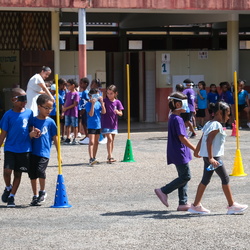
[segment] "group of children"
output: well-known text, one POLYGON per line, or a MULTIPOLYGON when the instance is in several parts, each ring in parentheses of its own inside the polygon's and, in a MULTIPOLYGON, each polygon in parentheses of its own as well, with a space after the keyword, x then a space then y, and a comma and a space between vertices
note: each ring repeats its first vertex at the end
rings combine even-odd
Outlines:
MULTIPOLYGON (((181 115, 191 110, 188 100, 191 91, 178 91, 171 94, 169 98, 169 107, 171 111, 168 122, 167 164, 175 164, 178 175, 178 177, 161 188, 155 189, 155 193, 163 204, 168 207, 168 195, 178 188, 179 204, 176 211, 188 211, 195 214, 207 214, 211 211, 202 206, 201 200, 205 190, 214 172, 217 173, 221 180, 222 188, 228 203, 227 210, 227 214, 236 214, 244 212, 249 206, 239 204, 234 201, 229 184, 229 178, 223 162, 221 158, 224 154, 224 146, 226 134, 222 125, 229 119, 231 112, 230 106, 225 99, 221 100, 214 98, 215 102, 210 102, 209 109, 213 117, 202 127, 203 133, 196 147, 189 141, 186 130, 185 118, 190 120, 190 117, 181 115), (191 178, 189 163, 192 158, 190 149, 194 151, 194 156, 199 158, 203 157, 204 166, 203 169, 203 177, 198 187, 195 199, 192 204, 188 203, 187 186, 188 182, 191 178), (212 170, 208 166, 212 165, 212 170)), ((198 95, 201 100, 203 100, 205 95, 201 90, 198 95)), ((199 89, 204 90, 204 81, 199 84, 199 89)), ((204 115, 200 112, 198 113, 204 115)))
MULTIPOLYGON (((176 91, 181 92, 187 96, 188 104, 189 108, 186 113, 182 113, 181 116, 184 120, 186 126, 190 131, 189 137, 192 138, 196 136, 195 130, 200 130, 204 127, 206 117, 208 111, 209 119, 213 118, 214 114, 213 110, 209 107, 212 102, 214 104, 220 101, 226 102, 229 106, 231 111, 229 119, 224 122, 223 125, 224 129, 231 128, 230 123, 234 123, 234 102, 235 104, 234 98, 233 87, 227 82, 220 82, 220 95, 217 90, 217 86, 211 83, 209 92, 207 94, 206 87, 206 83, 203 81, 198 82, 198 89, 196 93, 193 88, 193 83, 190 79, 186 79, 182 84, 176 84, 176 91)), ((238 80, 238 107, 239 115, 243 110, 246 114, 247 122, 247 126, 250 127, 250 110, 248 96, 248 92, 244 89, 245 85, 245 81, 241 80, 238 80)), ((243 127, 239 127, 240 130, 243 127)))
MULTIPOLYGON (((51 92, 54 100, 46 94, 40 94, 37 100, 38 115, 34 117, 33 110, 26 109, 27 97, 25 91, 19 87, 12 90, 12 98, 13 108, 6 112, 1 120, 0 125, 1 130, 0 139, 0 145, 4 144, 4 174, 5 188, 2 197, 2 202, 7 203, 7 207, 15 207, 15 196, 21 180, 22 172, 28 172, 31 183, 33 194, 30 206, 39 206, 45 201, 47 194, 45 190, 46 170, 49 161, 52 141, 57 149, 58 148, 57 127, 56 123, 55 86, 51 85, 51 92), (12 172, 15 177, 11 180, 12 172), (38 192, 38 181, 40 188, 38 192)), ((121 103, 117 98, 118 91, 115 85, 110 85, 107 89, 107 97, 103 99, 99 89, 93 88, 87 91, 88 81, 87 77, 80 80, 85 83, 86 89, 79 94, 76 89, 78 85, 76 81, 72 79, 67 80, 59 79, 60 92, 59 99, 61 115, 60 120, 64 128, 64 121, 66 128, 66 144, 70 138, 71 128, 74 133, 74 141, 77 135, 78 119, 78 106, 81 101, 82 105, 82 115, 86 124, 86 135, 89 139, 89 166, 98 163, 96 157, 100 133, 104 133, 107 138, 107 163, 111 163, 116 161, 112 156, 115 135, 118 133, 118 116, 122 116, 124 108, 121 103), (66 81, 67 88, 68 90, 66 93, 64 87, 66 81)))

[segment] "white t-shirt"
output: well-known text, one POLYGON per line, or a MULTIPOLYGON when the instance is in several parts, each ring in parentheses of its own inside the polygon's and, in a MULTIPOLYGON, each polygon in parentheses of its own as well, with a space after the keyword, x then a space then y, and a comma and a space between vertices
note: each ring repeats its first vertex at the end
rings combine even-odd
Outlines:
POLYGON ((37 116, 38 114, 38 109, 36 101, 39 95, 40 95, 39 92, 43 90, 42 89, 38 84, 43 83, 45 83, 43 79, 40 74, 35 74, 35 75, 31 77, 28 83, 27 88, 26 95, 27 93, 27 101, 26 108, 31 109, 33 112, 34 116, 37 116))
POLYGON ((208 157, 207 146, 207 138, 210 132, 217 130, 219 130, 219 133, 217 133, 213 140, 212 145, 212 151, 213 157, 218 157, 224 155, 224 146, 226 134, 222 127, 221 123, 217 122, 218 121, 208 121, 204 126, 202 130, 203 130, 203 134, 200 151, 199 155, 203 157, 208 157))

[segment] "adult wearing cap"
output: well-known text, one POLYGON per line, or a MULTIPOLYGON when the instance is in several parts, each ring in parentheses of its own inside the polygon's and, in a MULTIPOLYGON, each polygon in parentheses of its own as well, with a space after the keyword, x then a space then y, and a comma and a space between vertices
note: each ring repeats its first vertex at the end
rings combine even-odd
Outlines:
POLYGON ((36 74, 30 78, 29 82, 28 82, 26 94, 27 94, 27 101, 26 108, 31 109, 33 112, 34 116, 37 116, 38 114, 38 109, 36 101, 39 95, 42 94, 46 94, 51 97, 52 100, 55 100, 54 99, 49 90, 46 86, 44 80, 46 80, 50 75, 52 71, 51 70, 49 67, 43 66, 41 72, 36 74))

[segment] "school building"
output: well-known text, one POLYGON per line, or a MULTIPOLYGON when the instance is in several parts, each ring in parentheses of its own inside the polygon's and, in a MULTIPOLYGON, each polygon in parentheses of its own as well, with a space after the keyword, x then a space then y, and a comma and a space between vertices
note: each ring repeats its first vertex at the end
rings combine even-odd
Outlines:
POLYGON ((168 108, 167 103, 167 97, 173 90, 176 84, 181 82, 186 78, 190 78, 196 83, 200 80, 204 80, 208 86, 213 82, 218 86, 221 81, 233 82, 233 72, 237 71, 239 78, 250 81, 249 63, 250 59, 250 2, 246 0, 233 1, 229 0, 218 1, 212 0, 177 0, 173 1, 157 0, 122 1, 110 0, 43 0, 39 1, 25 0, 0 0, 0 95, 5 109, 10 108, 9 97, 11 87, 19 86, 25 89, 29 78, 40 70, 43 65, 50 66, 54 72, 67 79, 87 76, 91 79, 100 78, 104 86, 114 84, 118 86, 119 98, 124 103, 126 116, 127 97, 126 78, 126 64, 130 65, 131 111, 131 118, 136 121, 147 122, 162 122, 167 121, 168 108))

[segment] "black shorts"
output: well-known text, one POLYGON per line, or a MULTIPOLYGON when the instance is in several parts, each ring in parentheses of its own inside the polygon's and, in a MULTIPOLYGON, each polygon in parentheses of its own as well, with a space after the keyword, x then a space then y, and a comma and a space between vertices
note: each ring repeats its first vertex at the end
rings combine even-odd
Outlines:
POLYGON ((48 165, 49 159, 49 158, 42 157, 35 155, 31 154, 30 166, 29 173, 28 171, 30 180, 31 179, 35 179, 40 178, 46 179, 46 169, 48 165))
POLYGON ((205 109, 198 109, 196 113, 196 117, 202 117, 202 118, 206 116, 206 114, 205 109))
POLYGON ((81 120, 83 125, 87 125, 87 113, 85 109, 82 114, 81 120))
POLYGON ((247 107, 249 106, 245 103, 246 104, 242 104, 238 105, 238 112, 244 111, 243 110, 247 107))
POLYGON ((29 171, 30 163, 30 152, 22 153, 16 153, 8 151, 4 152, 4 169, 10 169, 19 172, 27 172, 29 171))
POLYGON ((100 131, 102 130, 98 129, 88 129, 88 134, 100 134, 100 131))
POLYGON ((191 113, 181 113, 180 115, 182 118, 184 122, 190 121, 191 117, 191 113))

